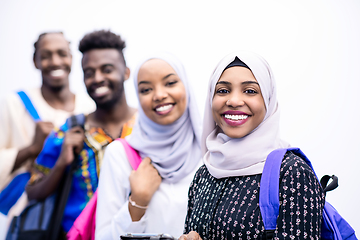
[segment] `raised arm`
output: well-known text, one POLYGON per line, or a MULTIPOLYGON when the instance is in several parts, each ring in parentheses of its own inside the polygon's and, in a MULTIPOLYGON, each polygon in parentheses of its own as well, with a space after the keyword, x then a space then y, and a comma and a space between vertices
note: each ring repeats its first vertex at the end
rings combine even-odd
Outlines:
POLYGON ((33 183, 27 184, 26 190, 29 199, 34 199, 41 200, 45 198, 54 192, 58 186, 64 174, 66 168, 75 158, 75 154, 79 154, 83 147, 84 136, 84 132, 81 127, 77 126, 67 131, 61 145, 56 143, 60 140, 56 136, 52 136, 48 138, 44 146, 43 150, 36 161, 37 164, 42 165, 51 169, 49 173, 33 183))
MULTIPOLYGON (((150 200, 146 197, 142 200, 138 199, 138 192, 141 198, 144 189, 134 189, 136 193, 131 193, 132 191, 131 186, 144 183, 146 187, 152 181, 149 181, 145 184, 141 179, 136 183, 134 182, 130 183, 129 176, 132 175, 132 178, 138 178, 132 169, 124 149, 121 143, 117 141, 113 141, 106 149, 100 173, 98 192, 98 196, 96 222, 96 239, 118 239, 120 235, 129 232, 135 232, 140 233, 145 231, 147 225, 147 221, 145 213, 146 209, 139 209, 139 215, 135 216, 131 215, 131 208, 134 206, 129 205, 129 199, 130 193, 135 194, 133 199, 137 204, 146 206, 150 200)), ((145 171, 149 170, 152 177, 155 169, 151 166, 149 158, 144 163, 140 164, 138 171, 145 171)), ((157 188, 156 184, 152 184, 151 189, 157 188)), ((156 177, 160 178, 156 171, 156 177)), ((149 191, 149 186, 145 188, 149 191)), ((147 175, 145 172, 143 175, 147 175)), ((137 209, 132 209, 136 211, 137 209)))

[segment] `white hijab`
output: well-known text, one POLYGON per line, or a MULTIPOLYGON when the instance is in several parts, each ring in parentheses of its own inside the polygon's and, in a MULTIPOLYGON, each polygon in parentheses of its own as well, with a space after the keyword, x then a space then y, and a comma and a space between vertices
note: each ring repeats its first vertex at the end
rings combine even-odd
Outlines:
POLYGON ((203 160, 210 173, 217 178, 221 178, 233 176, 241 176, 259 174, 262 172, 267 155, 273 150, 278 148, 290 146, 279 138, 279 112, 276 94, 275 80, 269 64, 260 56, 254 53, 245 51, 239 51, 227 55, 221 60, 215 69, 210 79, 203 123, 203 133, 201 143, 203 156, 203 160), (238 139, 231 138, 224 134, 214 121, 212 114, 212 101, 214 94, 215 85, 221 76, 225 68, 234 60, 236 56, 248 66, 259 83, 266 108, 266 114, 263 120, 259 126, 246 136, 238 139))
POLYGON ((200 116, 192 89, 189 84, 184 67, 179 60, 169 53, 160 53, 146 58, 140 62, 134 74, 134 83, 138 98, 138 85, 137 80, 140 67, 147 61, 154 58, 163 60, 169 64, 175 71, 185 86, 187 98, 187 107, 183 115, 173 123, 168 125, 159 125, 148 118, 141 107, 139 109, 139 114, 131 135, 129 135, 126 139, 133 148, 139 151, 142 158, 149 157, 163 179, 163 181, 173 183, 177 182, 188 175, 198 164, 201 158, 200 142, 201 130, 201 121, 200 116))

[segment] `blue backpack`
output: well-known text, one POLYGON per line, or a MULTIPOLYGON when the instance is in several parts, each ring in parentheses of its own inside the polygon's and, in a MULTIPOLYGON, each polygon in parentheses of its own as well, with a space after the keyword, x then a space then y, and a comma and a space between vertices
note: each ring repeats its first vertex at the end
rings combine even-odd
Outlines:
MULTIPOLYGON (((311 168, 314 172, 311 162, 299 148, 285 148, 283 149, 277 149, 269 154, 266 160, 261 179, 260 188, 259 204, 266 232, 267 239, 272 239, 274 231, 276 228, 277 220, 279 213, 279 179, 281 163, 287 151, 290 151, 304 160, 311 168)), ((330 203, 325 202, 323 213, 321 235, 321 239, 325 240, 330 239, 340 240, 345 239, 352 240, 356 240, 355 231, 342 217, 330 203)), ((334 176, 331 177, 326 175, 321 179, 320 183, 325 193, 336 188, 337 186, 337 178, 334 176), (327 185, 330 178, 334 178, 331 184, 327 185)))

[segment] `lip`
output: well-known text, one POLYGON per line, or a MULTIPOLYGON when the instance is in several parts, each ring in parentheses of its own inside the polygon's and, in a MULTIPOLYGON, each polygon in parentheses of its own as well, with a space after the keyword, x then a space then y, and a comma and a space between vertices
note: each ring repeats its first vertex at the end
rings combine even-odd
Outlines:
POLYGON ((231 126, 239 126, 244 124, 248 121, 247 120, 252 116, 248 114, 241 111, 237 111, 229 110, 230 111, 226 111, 221 114, 222 119, 226 122, 225 123, 231 126), (225 115, 245 115, 248 117, 244 119, 233 120, 228 118, 225 118, 225 115))
POLYGON ((155 113, 159 115, 165 115, 171 112, 175 105, 174 103, 164 103, 166 104, 161 104, 156 106, 154 109, 155 113), (167 107, 165 106, 169 106, 169 108, 167 108, 162 111, 157 111, 156 109, 163 107, 167 107))

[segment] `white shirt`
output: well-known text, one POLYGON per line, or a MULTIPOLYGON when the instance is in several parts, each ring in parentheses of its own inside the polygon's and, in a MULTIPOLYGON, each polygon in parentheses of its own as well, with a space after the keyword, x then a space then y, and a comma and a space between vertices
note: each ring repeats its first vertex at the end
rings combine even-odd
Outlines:
POLYGON ((128 197, 130 193, 130 185, 129 178, 132 168, 129 162, 122 144, 118 141, 114 141, 106 149, 100 174, 98 190, 97 208, 96 215, 96 226, 95 239, 114 239, 118 240, 122 234, 131 233, 166 233, 176 237, 180 237, 183 231, 187 210, 188 190, 194 175, 201 163, 189 174, 177 183, 170 184, 162 182, 153 196, 143 217, 138 222, 133 222, 130 215, 128 207, 128 197))
MULTIPOLYGON (((0 107, 0 187, 0 191, 18 174, 29 170, 29 167, 34 159, 28 159, 20 168, 13 172, 12 171, 19 150, 30 145, 33 140, 35 133, 35 123, 34 121, 28 112, 19 96, 15 93, 11 93, 6 98, 2 100, 0 107)), ((25 90, 38 113, 42 121, 47 121, 51 122, 57 127, 61 126, 72 114, 89 113, 94 111, 96 107, 92 99, 85 93, 76 94, 75 101, 75 108, 73 112, 69 112, 62 110, 52 108, 45 100, 42 95, 40 88, 25 90)), ((27 201, 22 203, 20 208, 13 213, 16 215, 21 212, 27 201)), ((24 200, 24 195, 20 199, 24 200)), ((11 215, 9 211, 9 216, 11 215)))

